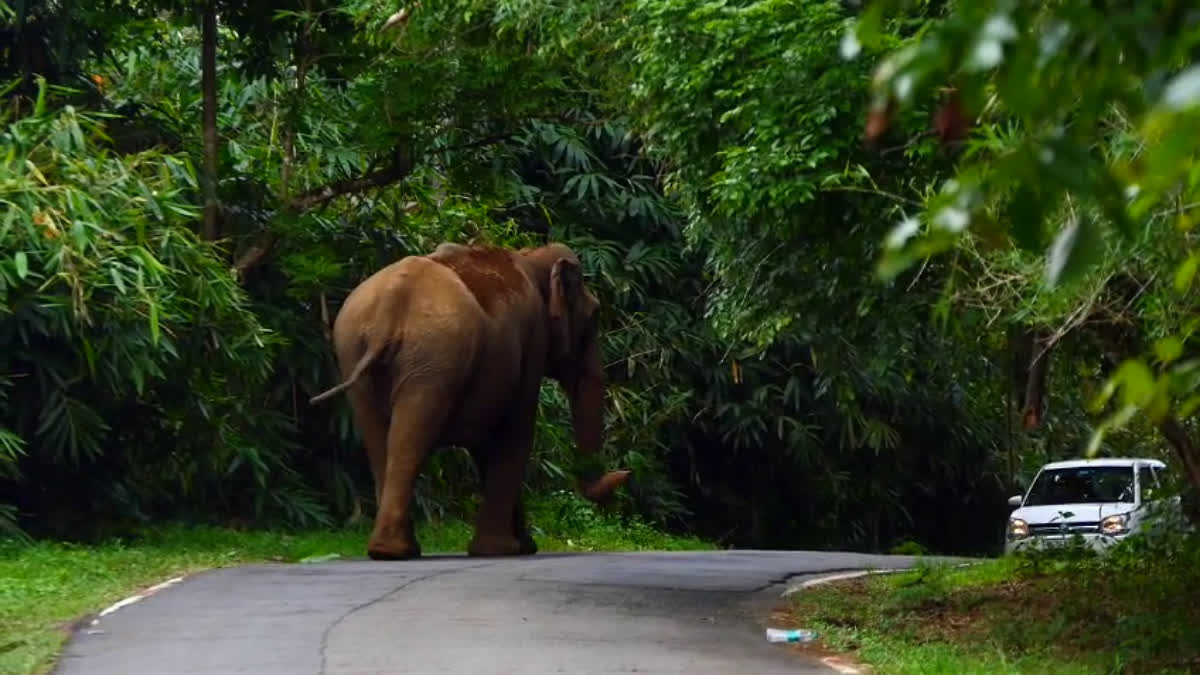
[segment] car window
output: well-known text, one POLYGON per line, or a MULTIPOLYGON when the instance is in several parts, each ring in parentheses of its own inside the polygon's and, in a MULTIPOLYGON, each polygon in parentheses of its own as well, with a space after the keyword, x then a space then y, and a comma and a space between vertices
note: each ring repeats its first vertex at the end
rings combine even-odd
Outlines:
POLYGON ((1139 479, 1142 489, 1159 487, 1157 477, 1151 466, 1145 465, 1139 467, 1139 479))
POLYGON ((1039 474, 1031 488, 1025 506, 1057 504, 1120 502, 1133 502, 1134 492, 1134 476, 1132 467, 1110 466, 1095 467, 1080 467, 1044 470, 1039 474))
POLYGON ((1144 465, 1139 468, 1139 476, 1140 488, 1143 499, 1152 499, 1156 496, 1155 494, 1161 486, 1159 477, 1155 467, 1144 465))

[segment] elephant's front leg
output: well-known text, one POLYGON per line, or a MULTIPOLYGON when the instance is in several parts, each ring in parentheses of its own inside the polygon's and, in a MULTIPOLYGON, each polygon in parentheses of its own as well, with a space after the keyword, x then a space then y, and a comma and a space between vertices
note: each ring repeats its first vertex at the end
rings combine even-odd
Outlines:
MULTIPOLYGON (((518 496, 513 511, 512 518, 511 531, 519 543, 518 555, 531 555, 537 553, 538 549, 536 542, 533 538, 529 528, 523 501, 518 492, 518 496)), ((489 456, 487 451, 480 449, 471 449, 470 453, 475 465, 482 485, 486 485, 486 480, 489 463, 489 456)))
POLYGON ((468 554, 474 556, 500 556, 532 553, 537 550, 525 526, 524 510, 520 502, 520 491, 532 445, 536 412, 536 398, 532 405, 516 407, 498 441, 487 456, 479 457, 479 464, 487 467, 481 471, 484 491, 483 501, 477 514, 474 536, 468 547, 468 554))
MULTIPOLYGON (((538 552, 538 543, 534 540, 532 531, 530 532, 523 499, 518 490, 517 495, 516 506, 512 507, 512 536, 517 537, 517 543, 521 545, 517 550, 517 555, 532 555, 538 552)), ((487 485, 488 452, 484 449, 471 449, 469 458, 475 461, 475 471, 479 472, 480 485, 487 485)))
POLYGON ((513 516, 513 530, 520 545, 519 554, 524 555, 532 555, 538 552, 538 547, 529 529, 522 498, 518 497, 513 516))

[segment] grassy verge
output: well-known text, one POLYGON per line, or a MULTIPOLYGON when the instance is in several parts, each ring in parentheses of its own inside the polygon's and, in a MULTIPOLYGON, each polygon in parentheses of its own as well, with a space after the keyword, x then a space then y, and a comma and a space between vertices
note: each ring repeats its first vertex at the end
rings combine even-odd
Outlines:
POLYGON ((1169 554, 1132 551, 1105 559, 1048 560, 998 559, 967 568, 921 567, 912 572, 865 577, 815 587, 793 595, 789 615, 778 617, 792 627, 815 628, 823 638, 809 649, 848 653, 882 673, 1190 673, 1200 665, 1200 572, 1196 567, 1198 546, 1194 543, 1169 554))
MULTIPOLYGON (((0 673, 44 673, 64 643, 71 623, 141 589, 177 575, 212 568, 259 561, 297 562, 320 559, 334 554, 351 558, 363 558, 369 528, 365 525, 344 530, 286 533, 172 526, 150 531, 134 542, 112 541, 91 547, 52 542, 21 545, 0 540, 0 673)), ((542 525, 535 534, 542 551, 598 550, 681 550, 713 548, 701 540, 667 535, 641 523, 625 524, 592 512, 586 505, 547 503, 531 508, 531 521, 542 525)), ((421 524, 417 533, 425 552, 462 553, 471 537, 471 525, 458 521, 421 524)))

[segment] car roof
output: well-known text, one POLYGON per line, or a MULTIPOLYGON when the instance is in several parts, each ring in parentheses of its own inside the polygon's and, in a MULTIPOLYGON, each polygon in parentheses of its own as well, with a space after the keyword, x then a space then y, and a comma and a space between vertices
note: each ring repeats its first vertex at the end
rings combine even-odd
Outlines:
POLYGON ((1074 468, 1092 466, 1131 466, 1137 463, 1147 464, 1157 468, 1166 468, 1165 462, 1151 458, 1117 458, 1071 459, 1047 463, 1041 468, 1044 470, 1049 469, 1074 468))

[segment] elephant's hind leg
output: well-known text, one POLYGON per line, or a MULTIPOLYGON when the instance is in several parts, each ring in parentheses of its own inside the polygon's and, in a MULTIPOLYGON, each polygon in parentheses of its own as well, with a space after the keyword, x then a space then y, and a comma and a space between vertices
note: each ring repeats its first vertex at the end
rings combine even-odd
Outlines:
POLYGON ((387 407, 381 411, 366 383, 360 382, 348 390, 347 394, 351 407, 354 421, 366 450, 375 490, 375 501, 377 509, 382 505, 382 490, 384 483, 387 452, 388 420, 386 416, 387 407))
POLYGON ((422 554, 416 538, 410 508, 416 477, 439 435, 447 413, 447 397, 438 394, 434 387, 419 388, 410 386, 398 391, 393 398, 392 412, 387 434, 387 451, 380 505, 368 546, 368 556, 375 560, 415 558, 422 554))

